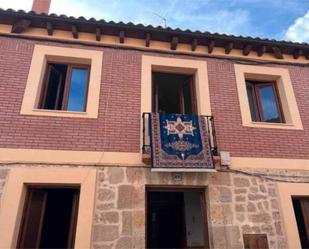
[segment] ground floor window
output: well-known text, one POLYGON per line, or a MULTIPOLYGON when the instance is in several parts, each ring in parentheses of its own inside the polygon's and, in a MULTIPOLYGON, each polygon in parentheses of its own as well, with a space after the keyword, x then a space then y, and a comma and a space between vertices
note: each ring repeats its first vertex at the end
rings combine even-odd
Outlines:
POLYGON ((147 248, 209 248, 208 237, 206 212, 205 193, 203 190, 186 189, 169 189, 147 188, 147 248))
POLYGON ((48 187, 28 186, 20 230, 17 248, 73 248, 74 246, 75 233, 77 218, 79 195, 79 188, 74 187, 48 187))
POLYGON ((309 197, 293 197, 293 205, 297 223, 298 231, 302 247, 303 248, 309 248, 309 197))

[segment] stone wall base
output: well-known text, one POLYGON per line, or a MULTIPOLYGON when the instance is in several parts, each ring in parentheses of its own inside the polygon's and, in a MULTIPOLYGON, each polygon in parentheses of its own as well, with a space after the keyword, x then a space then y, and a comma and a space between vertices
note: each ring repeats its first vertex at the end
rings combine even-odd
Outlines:
MULTIPOLYGON (((269 248, 287 248, 286 239, 279 204, 276 182, 265 178, 237 173, 220 172, 214 173, 181 173, 151 172, 149 168, 135 167, 97 167, 96 197, 95 206, 95 212, 93 218, 92 241, 92 247, 96 249, 115 248, 144 248, 146 243, 145 238, 146 231, 145 226, 145 192, 147 186, 201 187, 205 188, 210 248, 222 249, 243 248, 243 235, 248 233, 267 234, 269 248)), ((1 197, 5 191, 5 182, 10 173, 10 167, 0 168, 0 208, 1 206, 1 197)), ((75 167, 70 166, 73 171, 75 167)))

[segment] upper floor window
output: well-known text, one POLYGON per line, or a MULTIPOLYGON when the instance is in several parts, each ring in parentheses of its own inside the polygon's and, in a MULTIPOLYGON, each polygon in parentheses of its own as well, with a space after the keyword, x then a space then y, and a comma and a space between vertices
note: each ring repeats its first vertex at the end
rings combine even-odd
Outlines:
POLYGON ((35 45, 33 53, 29 72, 20 114, 25 115, 30 115, 81 118, 97 118, 99 110, 99 102, 102 73, 103 52, 96 50, 90 50, 79 48, 70 48, 55 46, 51 46, 35 45))
POLYGON ((162 112, 180 114, 196 114, 196 101, 194 85, 193 79, 194 79, 192 75, 173 74, 169 73, 164 73, 152 72, 153 80, 153 108, 152 108, 154 112, 162 112))
POLYGON ((280 101, 278 92, 277 87, 275 82, 265 82, 247 81, 246 84, 248 98, 252 121, 258 122, 281 123, 285 123, 284 119, 280 101))
POLYGON ((85 112, 86 108, 87 93, 88 89, 89 75, 89 66, 69 64, 48 63, 44 79, 39 106, 40 109, 57 110, 72 111, 81 112, 85 112))
POLYGON ((301 119, 296 100, 290 76, 289 69, 285 68, 280 68, 276 66, 264 66, 242 65, 234 64, 235 76, 241 115, 243 126, 261 128, 291 129, 302 130, 303 128, 301 119))

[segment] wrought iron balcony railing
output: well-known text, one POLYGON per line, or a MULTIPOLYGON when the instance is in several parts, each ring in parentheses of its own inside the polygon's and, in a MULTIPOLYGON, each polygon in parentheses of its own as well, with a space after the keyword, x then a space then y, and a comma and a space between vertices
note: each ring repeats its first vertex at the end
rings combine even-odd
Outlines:
MULTIPOLYGON (((204 119, 206 124, 208 135, 209 143, 212 155, 212 156, 216 156, 218 153, 217 149, 216 134, 214 121, 214 117, 212 116, 200 115, 199 117, 204 119)), ((146 112, 142 114, 143 124, 143 139, 142 150, 143 154, 150 154, 151 150, 150 138, 151 134, 151 126, 150 119, 151 113, 146 113, 146 112)))

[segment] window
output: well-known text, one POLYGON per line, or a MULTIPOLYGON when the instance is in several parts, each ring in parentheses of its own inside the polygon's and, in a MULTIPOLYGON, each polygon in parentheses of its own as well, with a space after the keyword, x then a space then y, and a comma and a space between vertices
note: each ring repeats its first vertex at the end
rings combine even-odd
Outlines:
POLYGON ((235 77, 242 121, 242 125, 248 127, 263 128, 286 129, 303 130, 303 127, 294 92, 290 75, 289 69, 285 68, 266 66, 240 65, 236 64, 234 65, 235 73, 235 77))
POLYGON ((18 244, 17 248, 74 248, 75 232, 77 220, 77 216, 79 195, 79 189, 75 188, 56 188, 34 187, 28 187, 26 199, 19 236, 18 244))
POLYGON ((98 118, 100 90, 102 79, 102 73, 103 53, 102 51, 79 48, 74 48, 54 46, 49 46, 35 45, 33 53, 20 113, 22 115, 50 116, 59 117, 82 118, 90 118, 94 119, 98 118))
POLYGON ((194 99, 196 107, 195 114, 202 115, 211 115, 211 110, 209 92, 207 65, 206 61, 188 59, 180 58, 175 58, 163 56, 163 57, 157 55, 155 56, 150 56, 142 55, 141 86, 141 114, 147 112, 152 112, 156 111, 154 107, 154 80, 153 73, 158 72, 170 74, 174 74, 191 76, 194 81, 194 91, 195 97, 194 99))
POLYGON ((299 236, 301 243, 302 248, 309 248, 309 198, 303 198, 299 197, 299 198, 296 197, 292 199, 293 201, 294 212, 296 217, 297 224, 299 236))
POLYGON ((40 109, 59 110, 82 112, 86 111, 86 104, 88 87, 89 75, 89 66, 66 64, 62 64, 48 63, 42 90, 41 94, 41 98, 39 106, 40 109))
POLYGON ((195 92, 192 75, 187 75, 153 72, 153 112, 161 112, 181 114, 192 114, 196 113, 196 101, 195 92))
POLYGON ((244 248, 247 249, 266 249, 270 248, 268 246, 267 235, 265 234, 245 234, 243 235, 244 243, 244 248))
POLYGON ((267 82, 247 81, 246 84, 248 98, 252 121, 259 122, 282 123, 284 123, 284 119, 281 106, 280 99, 279 99, 277 87, 275 82, 267 82))

